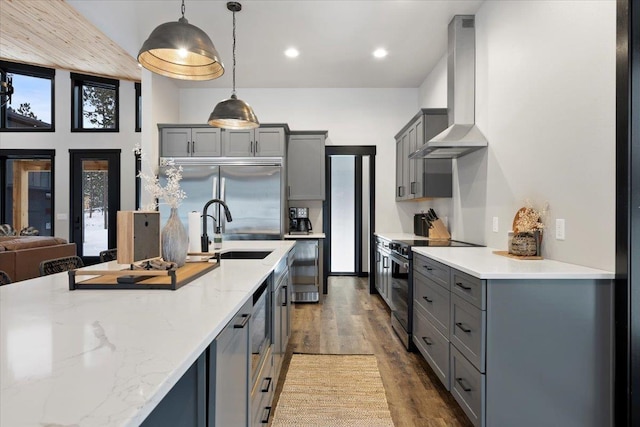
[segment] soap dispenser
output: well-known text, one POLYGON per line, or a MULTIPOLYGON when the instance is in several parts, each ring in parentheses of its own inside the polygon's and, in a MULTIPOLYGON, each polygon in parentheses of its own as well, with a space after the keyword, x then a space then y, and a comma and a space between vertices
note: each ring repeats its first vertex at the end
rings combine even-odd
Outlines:
POLYGON ((219 226, 217 226, 214 233, 213 240, 213 248, 214 250, 221 249, 222 247, 222 237, 221 230, 219 226))

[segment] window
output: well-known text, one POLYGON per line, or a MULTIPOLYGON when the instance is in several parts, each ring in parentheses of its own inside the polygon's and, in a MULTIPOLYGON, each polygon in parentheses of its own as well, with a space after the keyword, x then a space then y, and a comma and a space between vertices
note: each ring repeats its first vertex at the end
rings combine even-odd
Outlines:
POLYGON ((141 82, 134 82, 135 90, 135 109, 136 113, 135 120, 135 132, 141 132, 142 105, 142 101, 141 82))
POLYGON ((9 224, 18 232, 28 227, 33 227, 40 236, 50 236, 54 235, 53 209, 54 205, 54 150, 0 150, 0 203, 0 223, 9 224))
POLYGON ((72 85, 72 96, 71 131, 92 132, 119 132, 119 81, 105 78, 71 73, 72 85))
POLYGON ((13 93, 10 97, 6 95, 0 96, 0 131, 45 131, 49 132, 54 131, 54 84, 55 70, 46 68, 4 61, 0 61, 0 81, 6 83, 10 81, 13 88, 13 93))

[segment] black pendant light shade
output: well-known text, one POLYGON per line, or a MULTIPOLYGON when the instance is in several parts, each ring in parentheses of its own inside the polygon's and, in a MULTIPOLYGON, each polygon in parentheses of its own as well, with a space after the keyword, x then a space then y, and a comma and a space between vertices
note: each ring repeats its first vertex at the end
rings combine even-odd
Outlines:
POLYGON ((237 98, 235 88, 235 69, 236 61, 235 56, 236 40, 235 29, 236 31, 235 18, 235 13, 241 10, 241 4, 237 2, 227 2, 227 9, 233 12, 233 88, 231 97, 218 103, 210 115, 208 121, 209 125, 221 128, 232 129, 249 129, 259 127, 259 122, 252 108, 245 102, 237 98))
POLYGON ((252 108, 246 102, 239 100, 234 93, 230 98, 224 100, 218 103, 209 117, 208 124, 215 127, 231 129, 249 129, 259 127, 259 122, 252 108))
POLYGON ((152 72, 172 78, 184 80, 210 80, 223 76, 224 68, 214 44, 204 31, 188 22, 184 17, 184 0, 182 6, 182 17, 177 21, 164 23, 155 28, 140 49, 137 60, 140 64, 152 72))

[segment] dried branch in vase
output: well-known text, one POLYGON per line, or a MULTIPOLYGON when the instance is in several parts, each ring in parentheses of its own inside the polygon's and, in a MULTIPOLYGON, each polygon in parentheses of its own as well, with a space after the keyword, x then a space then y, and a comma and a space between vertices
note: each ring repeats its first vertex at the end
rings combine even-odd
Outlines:
POLYGON ((514 224, 514 233, 532 233, 536 231, 542 232, 545 226, 544 221, 548 215, 549 207, 548 203, 545 204, 542 210, 538 210, 534 208, 529 200, 525 200, 525 206, 518 211, 514 224))
MULTIPOLYGON (((144 206, 142 210, 156 210, 160 203, 166 204, 172 208, 177 208, 182 202, 186 198, 186 194, 180 186, 180 182, 182 178, 182 166, 176 166, 174 159, 168 159, 164 158, 160 160, 160 166, 164 171, 166 178, 166 184, 163 186, 160 182, 158 171, 151 173, 139 172, 138 176, 143 182, 144 189, 150 194, 155 202, 144 206)), ((136 145, 133 151, 144 160, 144 155, 140 146, 136 145)), ((142 161, 143 166, 147 163, 142 161)))

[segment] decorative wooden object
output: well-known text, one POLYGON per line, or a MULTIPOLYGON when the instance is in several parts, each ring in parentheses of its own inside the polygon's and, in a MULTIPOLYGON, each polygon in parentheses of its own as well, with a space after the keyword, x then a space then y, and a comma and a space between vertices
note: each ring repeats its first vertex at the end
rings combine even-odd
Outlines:
POLYGON ((131 264, 142 260, 160 257, 160 214, 156 211, 117 211, 117 264, 131 264))
POLYGON ((428 234, 429 239, 444 240, 450 240, 451 236, 446 227, 440 219, 435 220, 431 222, 432 227, 429 229, 428 234))
POLYGON ((213 270, 219 266, 219 261, 215 263, 204 262, 192 263, 188 263, 183 266, 176 269, 164 270, 101 270, 79 269, 69 271, 69 290, 88 289, 153 289, 176 290, 194 280, 213 270), (118 277, 130 276, 136 279, 126 283, 119 282, 118 277), (95 276, 80 282, 76 282, 76 276, 95 276))

